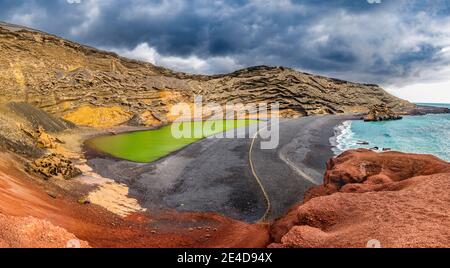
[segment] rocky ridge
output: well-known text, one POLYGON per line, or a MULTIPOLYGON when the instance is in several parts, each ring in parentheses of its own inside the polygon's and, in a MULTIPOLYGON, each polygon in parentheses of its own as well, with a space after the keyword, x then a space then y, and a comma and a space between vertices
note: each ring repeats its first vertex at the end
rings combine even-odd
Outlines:
POLYGON ((416 106, 391 95, 378 86, 355 83, 303 73, 288 68, 261 66, 244 69, 230 74, 209 76, 187 74, 174 72, 151 64, 122 58, 113 53, 105 52, 62 39, 58 37, 23 27, 0 23, 0 79, 2 83, 0 103, 19 102, 26 102, 51 114, 65 118, 79 125, 104 126, 123 124, 134 118, 146 117, 145 123, 154 125, 170 121, 169 110, 175 104, 182 101, 192 103, 195 95, 203 95, 203 102, 215 102, 222 105, 232 101, 246 104, 263 102, 268 103, 279 102, 281 110, 291 115, 294 113, 301 116, 317 114, 328 114, 358 112, 366 112, 370 105, 385 103, 388 107, 400 112, 405 112, 416 106))

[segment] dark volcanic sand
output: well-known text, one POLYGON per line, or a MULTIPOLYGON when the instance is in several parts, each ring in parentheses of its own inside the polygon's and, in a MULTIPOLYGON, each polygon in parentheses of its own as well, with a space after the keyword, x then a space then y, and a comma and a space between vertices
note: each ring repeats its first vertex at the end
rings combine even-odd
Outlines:
MULTIPOLYGON (((251 171, 249 163, 249 149, 253 139, 206 139, 196 143, 153 163, 143 164, 103 157, 91 157, 87 163, 102 176, 111 178, 130 187, 130 196, 139 200, 141 206, 151 209, 174 208, 180 211, 215 212, 233 218, 250 222, 258 221, 265 213, 267 206, 261 189, 251 171)), ((351 116, 313 116, 282 121, 280 127, 280 146, 273 150, 261 150, 257 141, 253 150, 253 162, 256 172, 268 194, 272 207, 268 219, 274 219, 282 215, 293 205, 301 201, 306 190, 316 184, 322 183, 326 161, 333 156, 329 142, 329 138, 334 135, 334 127, 343 121, 352 118, 351 116)))

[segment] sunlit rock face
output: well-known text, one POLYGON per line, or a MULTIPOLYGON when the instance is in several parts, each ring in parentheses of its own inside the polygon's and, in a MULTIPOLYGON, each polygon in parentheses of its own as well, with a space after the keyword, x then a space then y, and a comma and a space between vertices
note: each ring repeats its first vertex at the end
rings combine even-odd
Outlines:
POLYGON ((203 101, 208 103, 213 102, 223 105, 229 102, 250 103, 267 103, 280 102, 280 110, 286 110, 290 116, 300 116, 316 114, 330 114, 346 112, 367 112, 368 107, 374 104, 386 103, 388 107, 399 111, 411 109, 413 105, 389 94, 376 85, 359 84, 302 73, 287 68, 262 66, 245 69, 230 74, 213 76, 190 75, 182 73, 178 73, 146 63, 121 58, 115 54, 101 51, 34 30, 19 28, 15 26, 0 25, 0 80, 2 84, 0 98, 0 103, 15 102, 27 102, 52 114, 67 118, 77 124, 96 126, 109 126, 121 124, 139 116, 152 119, 146 121, 150 124, 159 124, 172 120, 168 115, 170 107, 179 102, 193 103, 195 94, 203 96, 203 101))

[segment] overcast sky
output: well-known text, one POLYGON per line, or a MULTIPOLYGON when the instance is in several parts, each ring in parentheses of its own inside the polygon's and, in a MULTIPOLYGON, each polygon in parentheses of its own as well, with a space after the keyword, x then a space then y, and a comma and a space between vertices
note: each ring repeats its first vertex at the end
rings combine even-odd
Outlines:
POLYGON ((224 73, 252 65, 282 65, 309 72, 355 81, 380 84, 398 96, 414 101, 437 102, 450 102, 450 0, 272 0, 110 0, 0 0, 0 20, 32 27, 82 43, 117 52, 122 55, 147 61, 177 70, 195 73, 224 73))

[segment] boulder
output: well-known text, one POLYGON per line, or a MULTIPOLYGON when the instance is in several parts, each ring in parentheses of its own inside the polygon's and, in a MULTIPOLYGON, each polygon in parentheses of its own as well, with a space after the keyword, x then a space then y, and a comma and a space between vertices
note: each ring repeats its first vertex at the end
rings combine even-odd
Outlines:
POLYGON ((367 122, 386 121, 389 120, 398 120, 402 119, 402 117, 395 113, 389 108, 384 104, 377 104, 373 106, 369 109, 369 113, 362 119, 367 122))
POLYGON ((59 140, 45 132, 44 128, 39 126, 36 132, 36 138, 37 146, 42 149, 55 149, 59 146, 58 145, 57 143, 61 143, 59 140))
POLYGON ((46 180, 53 178, 59 178, 68 180, 78 176, 82 174, 82 171, 76 167, 74 165, 70 160, 65 157, 61 155, 55 154, 50 154, 42 157, 28 164, 26 170, 30 173, 35 174, 42 177, 46 180))
POLYGON ((131 119, 131 120, 127 122, 128 125, 135 126, 147 126, 145 127, 152 126, 158 126, 162 124, 161 120, 160 120, 153 114, 149 111, 145 111, 144 113, 135 113, 131 119))

